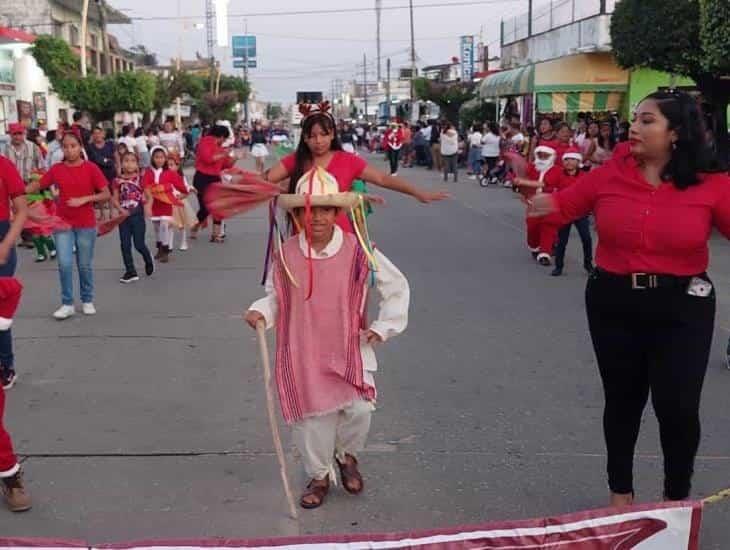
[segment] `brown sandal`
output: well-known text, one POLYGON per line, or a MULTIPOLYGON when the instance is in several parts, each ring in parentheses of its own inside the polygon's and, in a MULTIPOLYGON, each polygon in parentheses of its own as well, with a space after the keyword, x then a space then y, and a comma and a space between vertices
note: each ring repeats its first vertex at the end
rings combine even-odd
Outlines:
POLYGON ((329 475, 322 480, 312 479, 307 486, 301 497, 300 502, 301 507, 305 509, 312 509, 317 508, 323 504, 330 488, 329 475), (304 500, 310 497, 315 497, 315 501, 311 502, 304 500))
POLYGON ((364 488, 364 482, 358 468, 358 462, 356 458, 350 454, 346 454, 345 457, 351 459, 351 463, 347 462, 343 463, 338 460, 337 461, 340 470, 342 483, 345 490, 351 494, 360 494, 364 488), (358 488, 354 489, 352 487, 353 482, 358 483, 358 488))

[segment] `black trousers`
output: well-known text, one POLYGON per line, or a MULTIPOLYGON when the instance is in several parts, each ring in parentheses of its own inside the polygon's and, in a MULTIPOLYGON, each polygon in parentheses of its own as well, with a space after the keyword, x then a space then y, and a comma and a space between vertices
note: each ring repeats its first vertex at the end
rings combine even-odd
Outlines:
POLYGON ((700 439, 700 398, 712 340, 715 311, 715 292, 707 297, 689 296, 684 288, 635 290, 596 272, 589 279, 586 291, 586 302, 589 327, 603 384, 605 399, 603 423, 608 459, 607 463, 609 487, 615 493, 629 493, 633 491, 633 457, 643 411, 650 394, 659 425, 661 444, 664 456, 664 492, 666 499, 677 500, 687 498, 690 492, 694 461, 700 439))
MULTIPOLYGON (((206 191, 211 184, 217 181, 220 181, 220 176, 217 176, 205 174, 196 171, 193 180, 193 187, 198 191, 197 195, 199 206, 197 216, 198 222, 203 223, 208 218, 210 214, 205 204, 205 200, 204 199, 206 191)), ((214 224, 220 224, 220 220, 213 219, 214 224)))
POLYGON ((584 263, 592 263, 593 255, 593 249, 589 218, 585 217, 575 221, 571 224, 562 227, 558 233, 558 239, 555 250, 555 261, 556 267, 562 268, 564 265, 565 254, 570 235, 571 226, 575 225, 580 237, 582 243, 584 258, 584 263))
POLYGON ((151 264, 153 260, 150 252, 145 242, 146 224, 142 207, 137 207, 119 226, 119 232, 121 251, 125 268, 128 273, 136 272, 132 252, 132 243, 134 243, 134 248, 141 254, 146 265, 151 264))
POLYGON ((388 156, 390 163, 390 170, 391 174, 397 173, 401 149, 388 149, 388 156))

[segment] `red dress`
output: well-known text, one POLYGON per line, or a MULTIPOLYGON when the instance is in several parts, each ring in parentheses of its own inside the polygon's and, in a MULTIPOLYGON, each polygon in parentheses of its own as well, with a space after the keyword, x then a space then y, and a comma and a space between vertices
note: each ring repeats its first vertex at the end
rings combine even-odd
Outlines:
MULTIPOLYGON (((173 191, 176 190, 183 194, 187 194, 188 191, 181 175, 174 171, 166 169, 156 171, 149 167, 144 174, 142 184, 143 188, 152 190, 155 195, 169 197, 171 201, 175 201, 173 191)), ((155 197, 152 203, 152 219, 155 220, 171 219, 173 214, 173 203, 166 202, 155 197)))

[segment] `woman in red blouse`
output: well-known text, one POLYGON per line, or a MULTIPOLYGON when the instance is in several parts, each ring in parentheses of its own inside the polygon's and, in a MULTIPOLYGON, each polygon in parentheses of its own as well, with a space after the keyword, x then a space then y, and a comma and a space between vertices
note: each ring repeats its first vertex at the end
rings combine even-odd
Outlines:
MULTIPOLYGON (((354 180, 361 179, 379 186, 409 195, 424 203, 442 200, 450 196, 444 192, 430 192, 418 188, 403 179, 384 173, 371 166, 362 158, 354 154, 344 152, 337 136, 335 120, 327 111, 316 111, 302 120, 302 137, 295 153, 288 155, 266 173, 267 180, 279 184, 289 193, 293 193, 300 177, 314 165, 323 168, 336 178, 341 192, 350 191, 354 180)), ((338 218, 338 225, 345 231, 352 232, 352 226, 342 212, 338 218)))
MULTIPOLYGON (((235 157, 231 156, 231 151, 223 146, 224 141, 229 137, 228 129, 220 124, 212 127, 209 133, 201 139, 196 149, 195 172, 192 186, 196 189, 199 205, 197 216, 198 222, 191 230, 191 238, 196 239, 199 228, 208 222, 209 213, 204 201, 204 197, 209 185, 220 180, 222 171, 234 165, 235 157)), ((210 241, 219 243, 223 242, 222 225, 222 220, 214 218, 210 241)))
POLYGON ((706 144, 702 116, 694 98, 684 93, 657 92, 644 99, 636 109, 630 132, 630 149, 619 148, 606 164, 580 179, 575 185, 556 194, 537 196, 530 202, 534 216, 558 212, 566 222, 594 213, 598 236, 596 267, 587 284, 586 301, 589 327, 605 392, 604 429, 608 455, 608 475, 612 506, 633 503, 633 456, 642 416, 650 391, 659 426, 664 459, 664 495, 668 501, 688 498, 694 461, 700 438, 700 397, 712 340, 715 309, 715 290, 707 275, 709 239, 714 227, 730 239, 730 178, 721 173, 711 173, 712 155, 706 144))

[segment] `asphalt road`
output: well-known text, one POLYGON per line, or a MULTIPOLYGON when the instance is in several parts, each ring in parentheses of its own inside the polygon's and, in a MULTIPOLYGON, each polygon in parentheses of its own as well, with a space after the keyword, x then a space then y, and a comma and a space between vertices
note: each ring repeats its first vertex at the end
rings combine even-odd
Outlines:
MULTIPOLYGON (((266 225, 264 209, 230 221, 224 246, 197 240, 188 252, 175 252, 171 263, 134 285, 120 285, 121 263, 116 233, 97 242, 97 317, 56 322, 49 316, 59 303, 55 265, 32 263, 32 253, 23 250, 20 272, 27 288, 15 329, 19 385, 9 393, 7 417, 36 505, 31 513, 14 516, 0 509, 0 535, 80 539, 95 543, 155 538, 262 537, 308 534, 392 531, 554 515, 603 506, 607 502, 601 422, 602 394, 583 311, 584 274, 580 271, 577 234, 572 236, 566 276, 554 279, 526 253, 521 206, 505 188, 482 189, 464 176, 458 184, 448 183, 454 199, 430 207, 384 191, 388 204, 370 218, 376 243, 408 276, 412 289, 411 323, 406 333, 381 348, 378 381, 380 400, 362 465, 367 491, 357 498, 335 489, 322 509, 302 513, 298 523, 287 518, 268 426, 255 338, 238 317, 263 292, 260 282, 266 225)), ((721 363, 730 325, 730 246, 714 241, 712 271, 719 295, 717 332, 703 400, 703 438, 696 469, 695 496, 702 497, 730 485, 730 374, 721 363)), ((656 422, 649 409, 643 425, 636 463, 638 499, 649 502, 661 498, 661 463, 656 422)), ((702 548, 730 548, 730 501, 705 508, 702 548)), ((430 188, 444 186, 436 175, 416 167, 400 173, 430 188)), ((296 494, 305 478, 284 430, 296 494)), ((386 168, 380 157, 371 161, 386 168)))

